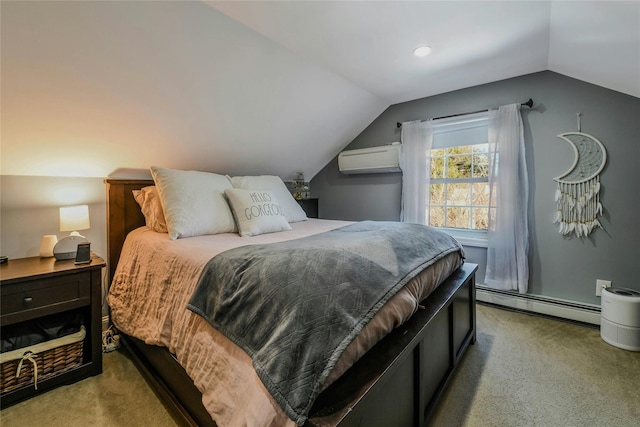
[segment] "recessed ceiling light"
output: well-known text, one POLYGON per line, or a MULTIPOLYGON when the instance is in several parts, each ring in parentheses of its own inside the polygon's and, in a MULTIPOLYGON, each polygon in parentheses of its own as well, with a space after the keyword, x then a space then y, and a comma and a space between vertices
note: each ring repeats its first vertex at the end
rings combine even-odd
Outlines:
POLYGON ((423 57, 429 55, 431 51, 431 47, 425 46, 421 46, 413 50, 413 54, 418 57, 423 57))

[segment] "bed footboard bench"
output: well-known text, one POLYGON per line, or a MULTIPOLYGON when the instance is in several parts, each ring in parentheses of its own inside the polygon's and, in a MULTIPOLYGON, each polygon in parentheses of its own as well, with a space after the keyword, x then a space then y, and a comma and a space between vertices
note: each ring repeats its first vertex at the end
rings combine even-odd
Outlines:
POLYGON ((405 323, 383 339, 360 359, 355 365, 320 395, 312 409, 307 425, 311 427, 338 426, 343 427, 362 426, 423 426, 427 424, 458 363, 468 346, 476 342, 475 295, 475 273, 478 265, 465 263, 457 270, 422 303, 424 307, 405 323))

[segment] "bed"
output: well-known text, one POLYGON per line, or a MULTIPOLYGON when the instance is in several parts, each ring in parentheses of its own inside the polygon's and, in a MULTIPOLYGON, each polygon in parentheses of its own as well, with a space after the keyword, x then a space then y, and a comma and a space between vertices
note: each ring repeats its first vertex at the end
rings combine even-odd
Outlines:
MULTIPOLYGON (((475 278, 476 264, 464 263, 456 269, 420 303, 420 309, 409 319, 378 342, 316 397, 304 425, 309 426, 421 426, 426 424, 460 359, 469 345, 475 343, 475 278)), ((136 330, 129 330, 121 338, 139 369, 181 424, 195 426, 216 426, 203 402, 203 394, 194 383, 202 385, 199 377, 194 381, 172 353, 164 346, 148 344, 148 336, 136 337, 136 330)), ((108 256, 110 278, 114 278, 119 260, 127 235, 131 232, 130 240, 145 232, 145 219, 132 192, 155 184, 153 180, 123 180, 107 179, 107 210, 108 256)), ((272 419, 271 424, 280 424, 272 419)))

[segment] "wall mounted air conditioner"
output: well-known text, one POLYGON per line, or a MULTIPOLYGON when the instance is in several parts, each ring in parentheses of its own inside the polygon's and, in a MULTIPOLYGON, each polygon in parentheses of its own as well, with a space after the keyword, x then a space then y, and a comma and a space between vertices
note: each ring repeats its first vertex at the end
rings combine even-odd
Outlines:
POLYGON ((340 172, 347 174, 379 173, 400 172, 400 157, 401 143, 394 143, 390 145, 362 149, 348 150, 341 152, 338 157, 338 163, 340 172))

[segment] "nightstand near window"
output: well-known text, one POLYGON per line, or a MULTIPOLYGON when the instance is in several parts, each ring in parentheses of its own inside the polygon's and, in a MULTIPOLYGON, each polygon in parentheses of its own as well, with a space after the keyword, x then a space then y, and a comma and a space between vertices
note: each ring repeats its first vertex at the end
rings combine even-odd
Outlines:
POLYGON ((318 198, 310 198, 306 199, 297 200, 300 205, 305 212, 308 218, 318 218, 318 198))

